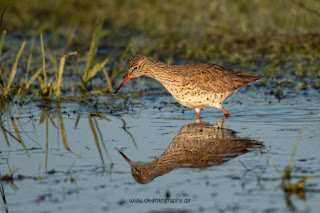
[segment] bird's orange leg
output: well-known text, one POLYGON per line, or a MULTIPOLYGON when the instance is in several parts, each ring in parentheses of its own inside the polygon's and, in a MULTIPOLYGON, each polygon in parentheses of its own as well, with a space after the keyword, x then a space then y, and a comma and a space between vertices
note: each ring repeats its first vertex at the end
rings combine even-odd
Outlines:
POLYGON ((223 107, 219 108, 224 112, 226 117, 228 117, 230 115, 223 107))
POLYGON ((199 108, 195 108, 195 110, 197 114, 197 118, 200 118, 200 109, 199 108))
POLYGON ((195 108, 195 110, 197 114, 196 122, 194 123, 200 123, 201 122, 200 119, 200 109, 199 108, 195 108))

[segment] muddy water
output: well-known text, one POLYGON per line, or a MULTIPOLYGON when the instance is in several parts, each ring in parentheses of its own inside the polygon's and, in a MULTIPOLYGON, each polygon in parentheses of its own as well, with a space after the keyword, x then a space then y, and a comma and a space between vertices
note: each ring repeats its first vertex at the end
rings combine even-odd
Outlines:
MULTIPOLYGON (((100 103, 97 109, 75 103, 63 103, 60 107, 38 103, 27 104, 19 111, 19 106, 13 104, 1 116, 2 126, 20 141, 19 142, 3 130, 0 134, 1 147, 0 169, 2 176, 9 172, 9 167, 15 171, 13 181, 1 181, 9 212, 125 212, 150 212, 158 210, 215 212, 219 211, 254 212, 260 211, 275 212, 304 211, 317 212, 320 207, 320 178, 308 178, 304 193, 288 195, 280 187, 282 173, 288 164, 295 145, 300 135, 301 141, 294 157, 293 184, 306 175, 314 176, 320 174, 319 140, 320 112, 320 101, 319 92, 314 90, 299 92, 283 91, 288 96, 280 101, 266 92, 264 88, 254 89, 249 87, 241 90, 223 106, 232 114, 223 124, 223 129, 216 127, 223 119, 222 111, 215 109, 206 109, 201 111, 201 123, 195 123, 195 111, 186 109, 177 104, 171 96, 165 94, 142 97, 130 100, 115 110, 100 103), (131 165, 122 157, 118 150, 132 160, 131 165), (104 116, 96 116, 91 112, 101 112, 104 116)), ((109 97, 103 97, 98 101, 117 104, 121 100, 113 100, 109 97)), ((6 211, 4 203, 0 202, 1 211, 6 211)))

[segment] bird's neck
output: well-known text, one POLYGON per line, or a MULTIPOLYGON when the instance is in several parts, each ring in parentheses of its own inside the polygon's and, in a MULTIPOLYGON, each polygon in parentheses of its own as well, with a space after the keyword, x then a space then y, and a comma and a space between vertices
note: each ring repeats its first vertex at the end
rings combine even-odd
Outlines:
POLYGON ((166 78, 169 69, 169 65, 167 65, 161 62, 152 60, 148 60, 145 64, 144 69, 146 77, 147 76, 155 79, 159 81, 160 82, 162 82, 163 79, 166 78))

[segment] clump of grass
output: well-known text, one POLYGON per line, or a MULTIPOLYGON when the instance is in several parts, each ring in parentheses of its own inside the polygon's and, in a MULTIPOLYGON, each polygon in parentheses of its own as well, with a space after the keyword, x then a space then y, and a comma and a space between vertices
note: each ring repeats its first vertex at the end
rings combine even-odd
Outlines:
MULTIPOLYGON (((20 83, 20 88, 18 92, 23 100, 24 93, 32 92, 31 86, 36 79, 38 79, 38 85, 41 89, 37 94, 42 96, 42 99, 52 100, 52 90, 53 90, 57 100, 60 101, 61 99, 61 89, 63 85, 63 76, 66 58, 77 54, 77 52, 72 52, 63 56, 60 60, 60 64, 58 69, 56 69, 55 81, 52 83, 53 78, 52 76, 48 82, 48 75, 46 69, 47 65, 46 64, 45 47, 42 34, 40 34, 40 38, 42 58, 42 66, 34 71, 30 79, 28 79, 29 70, 32 56, 31 53, 28 60, 27 69, 27 73, 24 78, 19 76, 19 83, 12 88, 13 81, 16 75, 18 63, 19 59, 22 55, 23 50, 26 44, 26 41, 24 41, 18 53, 15 61, 12 67, 12 71, 5 82, 6 76, 2 75, 4 68, 0 67, 1 74, 0 72, 1 79, 3 83, 0 88, 0 97, 1 103, 20 83), (22 89, 23 94, 19 93, 22 89)), ((96 52, 101 25, 97 24, 93 36, 88 57, 87 58, 85 69, 83 75, 80 72, 74 60, 73 60, 75 69, 80 77, 81 83, 81 87, 85 92, 89 92, 92 94, 99 94, 102 92, 106 92, 106 90, 96 91, 88 91, 87 84, 95 78, 100 70, 104 69, 104 74, 107 79, 108 84, 108 88, 112 91, 112 78, 109 78, 108 72, 106 71, 105 66, 109 60, 109 58, 104 59, 103 61, 92 66, 92 62, 96 52)), ((0 48, 1 53, 4 42, 5 32, 2 37, 0 48)), ((55 64, 55 59, 49 58, 55 64)), ((2 24, 2 17, 0 21, 2 24)), ((30 98, 35 94, 34 92, 30 98)))
MULTIPOLYGON (((45 52, 44 48, 43 37, 41 33, 40 35, 41 46, 42 58, 42 65, 43 79, 36 71, 36 75, 34 75, 34 79, 37 76, 37 78, 41 88, 41 92, 40 93, 42 97, 42 98, 46 98, 51 99, 53 84, 51 84, 52 78, 51 79, 48 83, 47 80, 46 65, 45 58, 45 52)), ((33 81, 33 78, 31 78, 32 79, 33 81)))
MULTIPOLYGON (((89 82, 93 80, 101 69, 103 69, 104 75, 106 76, 108 84, 108 88, 111 88, 112 91, 112 82, 111 84, 112 79, 110 79, 108 74, 104 67, 109 62, 109 58, 105 58, 102 62, 96 64, 91 69, 91 63, 94 57, 95 56, 99 38, 99 34, 101 26, 102 25, 97 23, 96 26, 92 39, 89 52, 86 63, 85 69, 83 74, 82 76, 75 61, 73 59, 73 64, 78 76, 79 76, 81 83, 81 87, 80 87, 83 91, 88 92, 87 85, 89 82)), ((106 90, 102 90, 101 92, 98 91, 94 91, 90 93, 92 94, 99 94, 102 92, 106 92, 106 90)))
MULTIPOLYGON (((13 80, 16 74, 18 62, 21 55, 25 46, 26 42, 24 41, 21 46, 19 51, 17 55, 11 71, 10 75, 6 84, 6 85, 3 86, 2 90, 0 90, 0 93, 1 101, 7 98, 8 96, 12 91, 11 87, 13 82, 13 80)), ((6 83, 3 80, 4 84, 6 83)), ((15 85, 14 89, 16 87, 15 85)))

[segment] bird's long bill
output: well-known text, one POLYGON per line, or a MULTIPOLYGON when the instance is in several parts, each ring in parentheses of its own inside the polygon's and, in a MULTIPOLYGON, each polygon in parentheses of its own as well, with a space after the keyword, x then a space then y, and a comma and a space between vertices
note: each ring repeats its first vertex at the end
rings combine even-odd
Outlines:
POLYGON ((114 95, 118 92, 121 87, 129 80, 132 78, 132 75, 127 75, 121 84, 113 94, 114 95))
POLYGON ((118 149, 118 151, 124 158, 131 166, 134 165, 134 162, 130 159, 124 154, 120 151, 118 149))

